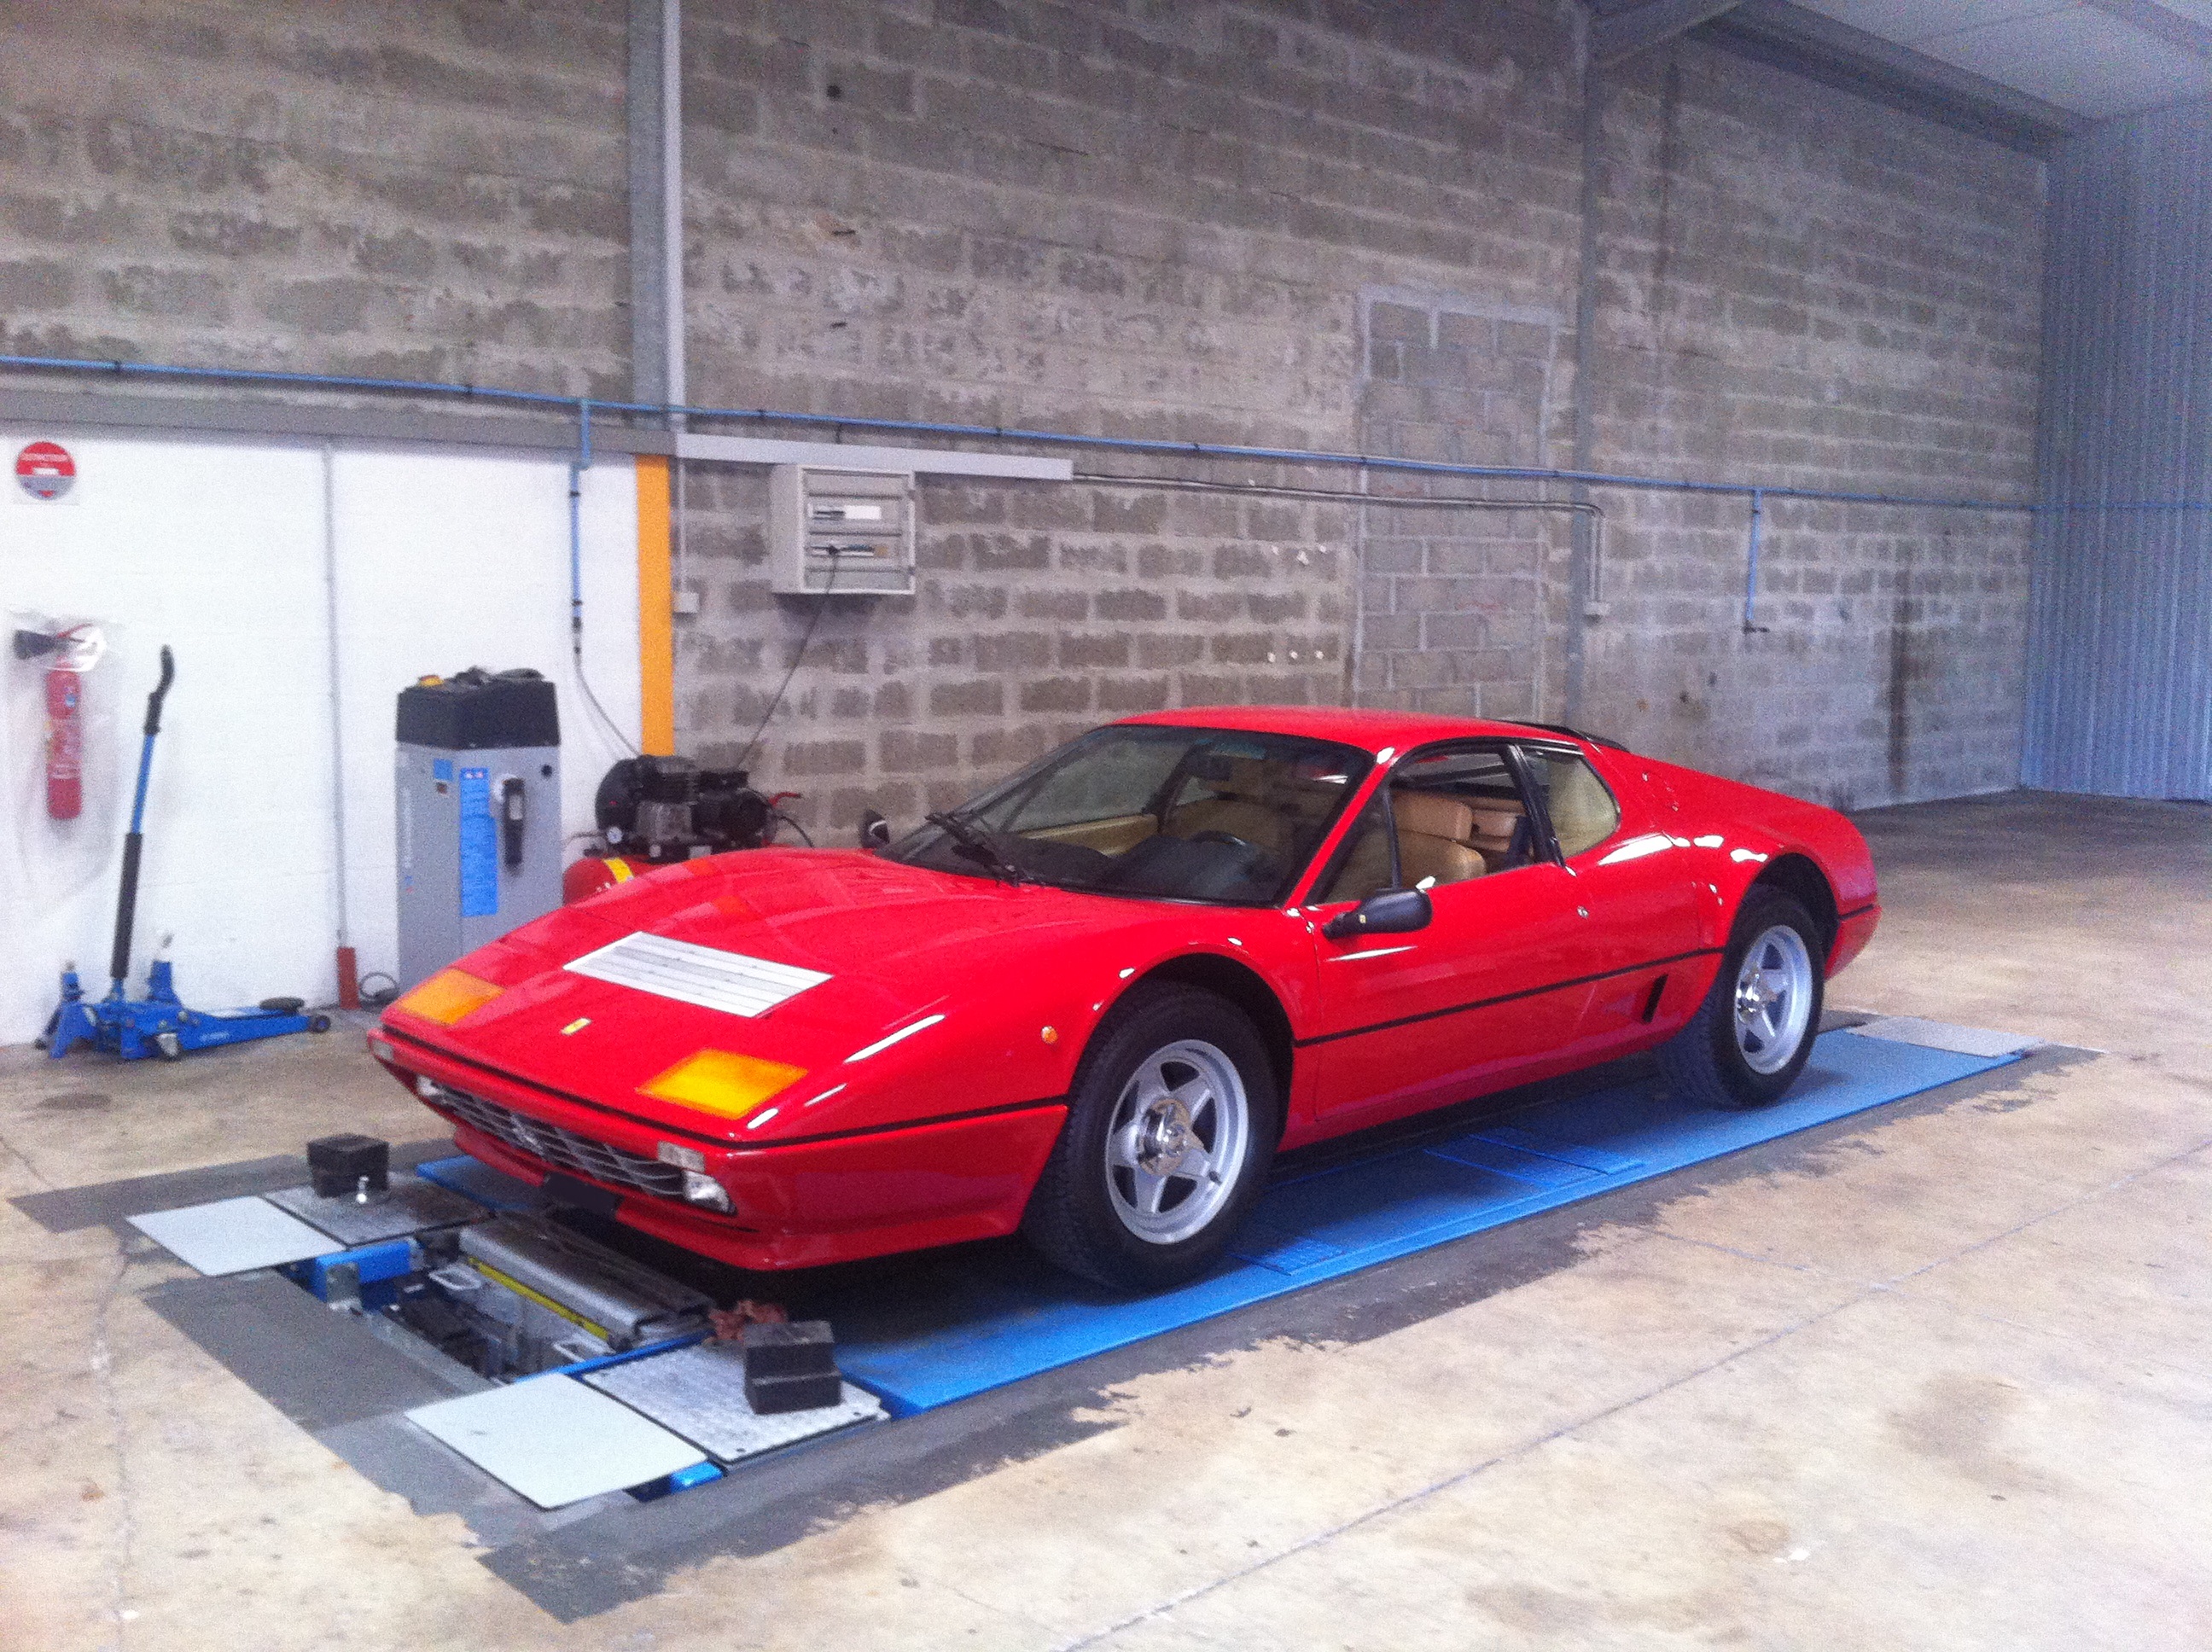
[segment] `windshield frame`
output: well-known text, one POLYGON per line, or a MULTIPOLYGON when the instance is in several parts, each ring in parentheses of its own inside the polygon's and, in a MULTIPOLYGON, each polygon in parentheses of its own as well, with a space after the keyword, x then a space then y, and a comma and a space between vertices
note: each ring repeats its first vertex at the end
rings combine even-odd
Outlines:
MULTIPOLYGON (((1364 796, 1378 767, 1376 753, 1359 744, 1298 733, 1228 726, 1129 721, 1100 725, 1054 748, 992 787, 946 812, 967 819, 997 838, 1020 838, 985 826, 976 817, 1003 807, 1017 813, 1026 799, 1063 766, 1080 746, 1122 732, 1157 731, 1162 738, 1182 738, 1189 744, 1148 799, 1147 812, 1157 812, 1190 775, 1192 757, 1209 738, 1287 743, 1341 759, 1346 776, 1341 796, 1315 835, 1312 848, 1280 878, 1265 898, 1255 899, 1120 889, 1062 881, 1018 865, 1018 881, 1079 895, 1248 910, 1283 909, 1304 889, 1316 864, 1330 852, 1353 804, 1364 796)), ((1007 881, 1006 872, 952 853, 917 858, 953 837, 943 827, 927 823, 872 854, 930 871, 988 880, 1007 881)))

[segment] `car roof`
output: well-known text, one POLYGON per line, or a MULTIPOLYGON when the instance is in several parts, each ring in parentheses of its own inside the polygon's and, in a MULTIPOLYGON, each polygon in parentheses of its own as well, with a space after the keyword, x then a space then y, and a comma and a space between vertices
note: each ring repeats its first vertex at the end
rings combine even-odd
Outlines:
POLYGON ((1145 714, 1119 720, 1130 724, 1220 728, 1324 739, 1380 752, 1384 747, 1406 747, 1443 739, 1481 737, 1558 740, 1567 737, 1563 730, 1545 726, 1395 710, 1310 706, 1213 706, 1182 708, 1145 714))

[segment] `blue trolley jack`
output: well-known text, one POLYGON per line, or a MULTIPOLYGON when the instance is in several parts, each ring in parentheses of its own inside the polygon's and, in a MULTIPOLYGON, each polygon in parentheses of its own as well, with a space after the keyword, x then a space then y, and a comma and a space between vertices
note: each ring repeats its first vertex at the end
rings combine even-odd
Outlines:
POLYGON ((301 1013, 301 999, 273 998, 255 1007, 211 1012, 186 1008, 174 993, 170 962, 158 956, 150 966, 145 998, 131 1001, 125 995, 143 841, 143 821, 154 748, 163 700, 175 677, 172 652, 166 645, 161 651, 161 675, 149 699, 130 829, 126 837, 111 960, 112 988, 103 999, 88 999, 72 963, 61 976, 61 999, 41 1040, 51 1057, 59 1059, 78 1044, 89 1044, 131 1060, 156 1056, 173 1060, 193 1050, 305 1031, 326 1032, 331 1023, 326 1015, 301 1013))

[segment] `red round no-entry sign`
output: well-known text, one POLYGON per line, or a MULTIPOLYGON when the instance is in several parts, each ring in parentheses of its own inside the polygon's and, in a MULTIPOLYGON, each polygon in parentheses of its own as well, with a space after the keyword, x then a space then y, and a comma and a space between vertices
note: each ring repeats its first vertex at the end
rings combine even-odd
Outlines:
POLYGON ((37 441, 24 446, 15 459, 15 475, 20 486, 33 498, 47 501, 57 500, 69 492, 76 477, 75 460, 66 449, 55 442, 37 441))

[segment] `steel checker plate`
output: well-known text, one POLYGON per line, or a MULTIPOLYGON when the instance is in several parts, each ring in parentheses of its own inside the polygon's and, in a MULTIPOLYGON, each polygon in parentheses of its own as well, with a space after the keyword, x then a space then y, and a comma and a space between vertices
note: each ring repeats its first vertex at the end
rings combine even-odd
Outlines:
POLYGON ((483 1206, 457 1193, 416 1177, 394 1175, 387 1193, 362 1204, 348 1196, 326 1198, 317 1195, 311 1186, 289 1188, 264 1195, 269 1201, 350 1248, 482 1220, 488 1213, 483 1206))
POLYGON ((577 1379, 616 1398, 726 1463, 886 1415, 877 1397, 847 1382, 839 1406, 762 1417, 752 1412, 744 1396, 743 1354, 736 1345, 706 1343, 585 1373, 577 1379))

